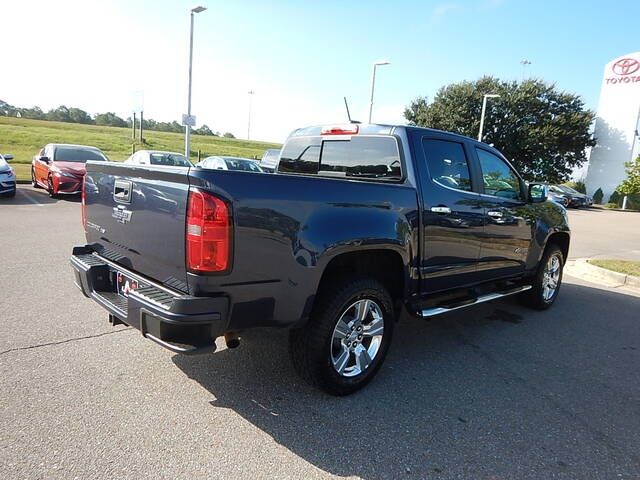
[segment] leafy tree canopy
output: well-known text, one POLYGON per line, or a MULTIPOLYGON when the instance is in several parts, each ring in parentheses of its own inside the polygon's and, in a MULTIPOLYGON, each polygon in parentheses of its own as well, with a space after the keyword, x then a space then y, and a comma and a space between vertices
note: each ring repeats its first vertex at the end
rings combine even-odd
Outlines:
POLYGON ((416 98, 406 109, 404 115, 410 124, 439 129, 477 138, 479 128, 483 94, 499 94, 499 98, 488 98, 482 141, 492 144, 504 154, 527 180, 541 180, 557 183, 567 180, 573 169, 579 166, 586 160, 585 149, 596 144, 589 130, 594 118, 593 112, 586 110, 580 96, 557 90, 555 85, 539 80, 527 80, 521 83, 502 81, 494 77, 486 76, 474 82, 467 81, 446 86, 439 90, 430 104, 425 97, 416 98))
POLYGON ((640 155, 633 161, 625 163, 627 178, 621 183, 617 189, 618 192, 624 195, 640 194, 640 155))

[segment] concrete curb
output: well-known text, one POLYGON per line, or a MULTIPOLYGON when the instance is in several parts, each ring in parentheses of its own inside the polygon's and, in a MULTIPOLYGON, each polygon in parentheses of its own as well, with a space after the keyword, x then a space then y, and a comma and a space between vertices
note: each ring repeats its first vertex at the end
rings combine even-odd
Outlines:
POLYGON ((595 283, 614 288, 618 288, 622 287, 633 290, 640 294, 640 278, 599 267, 589 263, 587 259, 568 260, 565 266, 565 271, 568 275, 576 277, 595 283))

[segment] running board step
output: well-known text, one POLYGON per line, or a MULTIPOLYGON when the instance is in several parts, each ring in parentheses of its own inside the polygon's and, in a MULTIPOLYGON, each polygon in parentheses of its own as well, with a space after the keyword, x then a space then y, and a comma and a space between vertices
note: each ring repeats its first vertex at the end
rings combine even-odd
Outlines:
POLYGON ((531 289, 532 285, 526 285, 505 291, 492 293, 479 296, 478 298, 464 301, 463 302, 446 307, 441 306, 424 309, 418 313, 423 318, 427 318, 450 312, 456 310, 494 300, 526 291, 531 289))

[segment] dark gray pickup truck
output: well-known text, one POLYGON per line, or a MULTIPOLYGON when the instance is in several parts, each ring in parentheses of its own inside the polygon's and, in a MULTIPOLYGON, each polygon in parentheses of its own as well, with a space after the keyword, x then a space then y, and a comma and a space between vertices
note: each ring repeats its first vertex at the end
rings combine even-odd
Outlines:
POLYGON ((124 323, 140 330, 143 336, 179 354, 213 353, 217 337, 224 336, 228 347, 236 347, 244 330, 259 327, 290 328, 290 353, 296 369, 307 381, 334 395, 350 394, 372 379, 385 358, 396 320, 402 311, 421 319, 517 293, 531 307, 547 309, 557 298, 570 239, 565 209, 546 200, 546 186, 526 183, 496 149, 460 135, 416 127, 353 124, 299 129, 293 132, 282 149, 276 174, 175 167, 132 166, 110 162, 87 162, 82 207, 87 244, 73 248, 71 262, 79 289, 106 309, 113 324, 124 323))

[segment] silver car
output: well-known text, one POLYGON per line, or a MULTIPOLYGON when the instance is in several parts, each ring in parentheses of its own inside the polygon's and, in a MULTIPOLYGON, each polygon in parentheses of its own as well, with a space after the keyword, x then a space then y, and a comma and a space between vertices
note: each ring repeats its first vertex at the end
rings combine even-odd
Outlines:
POLYGON ((13 156, 9 154, 0 155, 0 197, 14 197, 16 193, 16 176, 14 171, 6 161, 13 159, 13 156))

